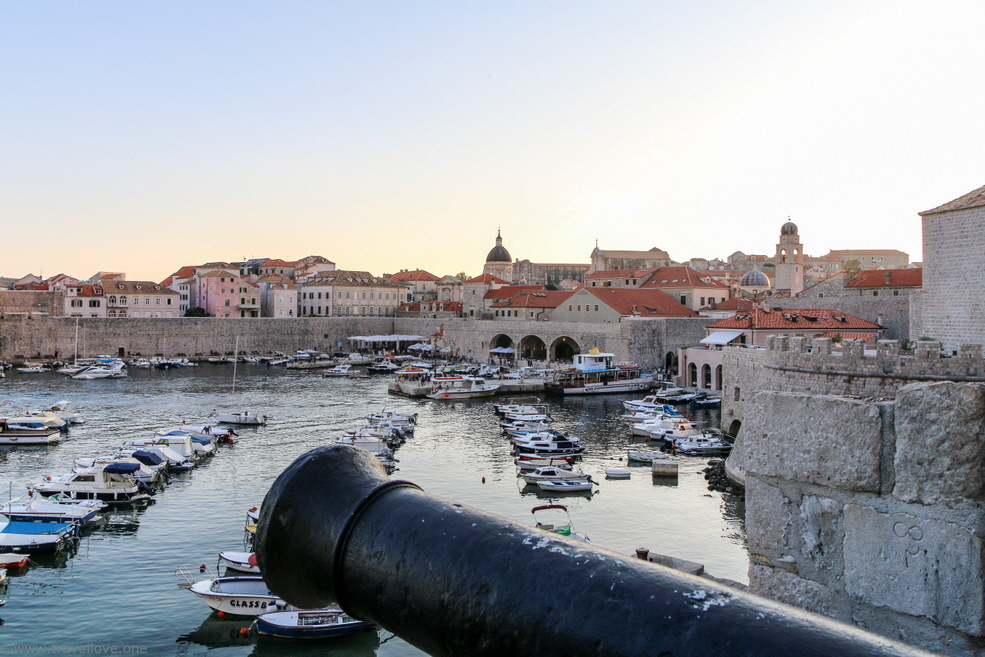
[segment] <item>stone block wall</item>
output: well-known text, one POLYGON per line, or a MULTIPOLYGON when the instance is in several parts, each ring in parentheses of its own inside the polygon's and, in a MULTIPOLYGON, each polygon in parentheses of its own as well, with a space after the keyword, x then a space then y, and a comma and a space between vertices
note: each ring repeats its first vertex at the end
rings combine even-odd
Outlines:
POLYGON ((746 484, 746 524, 750 555, 750 591, 843 620, 900 640, 950 655, 978 655, 985 651, 985 544, 982 539, 985 528, 985 473, 981 466, 985 453, 985 383, 932 382, 903 385, 891 401, 870 401, 834 395, 771 391, 751 393, 745 421, 727 465, 732 472, 740 472, 746 484))
POLYGON ((985 268, 985 207, 979 207, 923 216, 923 322, 921 335, 941 340, 948 351, 955 349, 962 343, 985 343, 985 301, 976 282, 981 280, 982 272, 985 268))

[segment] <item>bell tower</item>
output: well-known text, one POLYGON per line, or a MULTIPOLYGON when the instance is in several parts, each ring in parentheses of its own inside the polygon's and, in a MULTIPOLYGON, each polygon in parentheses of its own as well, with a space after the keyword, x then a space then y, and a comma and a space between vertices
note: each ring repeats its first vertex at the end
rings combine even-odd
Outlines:
POLYGON ((791 296, 803 291, 804 285, 803 249, 800 239, 797 226, 788 220, 781 228, 779 240, 776 246, 776 253, 774 261, 776 274, 775 290, 789 290, 791 296))

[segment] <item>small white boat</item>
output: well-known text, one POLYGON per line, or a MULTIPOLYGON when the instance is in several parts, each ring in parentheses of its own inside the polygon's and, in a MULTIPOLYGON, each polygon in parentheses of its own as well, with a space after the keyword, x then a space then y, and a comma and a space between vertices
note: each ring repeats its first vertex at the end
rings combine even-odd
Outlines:
MULTIPOLYGON (((188 588, 208 605, 211 609, 228 614, 244 616, 256 616, 277 609, 291 609, 270 590, 261 576, 233 576, 205 579, 192 583, 188 588)), ((187 582, 190 575, 200 569, 184 566, 176 570, 176 575, 187 582)))
POLYGON ((97 500, 74 500, 59 496, 52 496, 47 498, 29 493, 28 496, 13 500, 0 506, 0 513, 12 521, 29 522, 39 522, 74 523, 81 525, 94 520, 98 512, 108 506, 104 503, 97 500))
POLYGON ((519 475, 522 480, 528 484, 536 484, 546 481, 579 480, 590 480, 590 477, 583 472, 570 469, 570 465, 566 468, 551 466, 537 468, 529 472, 523 472, 519 475))
POLYGON ((352 365, 348 363, 341 363, 322 372, 322 377, 345 377, 353 375, 352 369, 352 365))
POLYGON ((629 462, 646 463, 651 463, 655 460, 673 460, 667 454, 659 452, 629 451, 627 454, 627 459, 629 462))
POLYGON ((595 484, 589 476, 583 479, 561 479, 538 481, 536 484, 541 490, 552 493, 563 492, 576 492, 591 491, 595 484))
POLYGON ((532 471, 542 467, 555 467, 570 470, 572 457, 544 458, 538 458, 526 459, 517 457, 514 461, 514 463, 520 471, 532 471))
POLYGON ((19 568, 27 565, 29 559, 29 555, 10 552, 0 554, 0 568, 7 569, 19 568))
POLYGON ((710 434, 703 434, 688 438, 674 441, 674 447, 675 451, 688 455, 704 455, 702 454, 715 455, 726 454, 730 452, 733 446, 718 436, 710 434))
POLYGON ((607 478, 612 479, 627 479, 631 478, 631 472, 629 469, 621 468, 612 468, 605 471, 607 478))
POLYGON ((249 573, 259 574, 260 572, 255 553, 251 552, 227 551, 223 551, 218 554, 219 564, 224 566, 228 569, 249 573))
POLYGON ((574 455, 581 454, 585 449, 576 438, 567 436, 561 432, 548 431, 514 437, 512 440, 517 452, 538 454, 542 457, 557 455, 574 455))
POLYGON ((425 396, 432 399, 441 400, 447 400, 492 397, 499 388, 500 384, 490 384, 480 377, 467 376, 433 377, 431 392, 425 396))
POLYGON ((256 627, 259 634, 287 638, 319 639, 346 635, 375 629, 377 625, 373 622, 354 619, 337 607, 329 607, 315 610, 279 611, 262 614, 257 617, 256 627))
POLYGON ((566 506, 558 504, 551 504, 534 507, 532 511, 534 518, 535 526, 540 529, 587 543, 591 542, 585 534, 574 531, 572 521, 566 506), (560 518, 559 513, 563 513, 564 517, 553 522, 547 522, 551 517, 560 518))
POLYGON ((127 503, 148 499, 151 491, 146 484, 134 480, 132 475, 139 469, 138 464, 128 463, 112 463, 107 465, 78 471, 68 475, 46 477, 41 483, 31 486, 34 491, 46 497, 60 493, 74 500, 99 500, 110 503, 127 503))
POLYGON ((23 367, 16 368, 19 373, 23 373, 28 374, 49 372, 51 369, 40 365, 29 364, 25 364, 25 366, 23 367))
POLYGON ((70 424, 80 424, 85 422, 84 418, 79 412, 72 410, 73 403, 69 401, 59 401, 51 406, 50 410, 58 416, 66 421, 70 424))
POLYGON ((85 368, 71 375, 71 378, 75 380, 87 380, 111 378, 124 378, 128 376, 126 365, 121 359, 104 359, 99 361, 95 364, 85 368))
POLYGON ((0 527, 0 553, 37 554, 52 554, 60 551, 71 543, 79 527, 76 523, 10 521, 0 527))
POLYGON ((6 419, 0 419, 0 445, 44 445, 53 444, 59 442, 61 435, 61 431, 56 428, 26 428, 8 425, 6 419))
POLYGON ((219 423, 242 425, 250 425, 255 426, 264 425, 269 418, 267 415, 258 415, 245 410, 245 412, 217 413, 217 419, 219 423))

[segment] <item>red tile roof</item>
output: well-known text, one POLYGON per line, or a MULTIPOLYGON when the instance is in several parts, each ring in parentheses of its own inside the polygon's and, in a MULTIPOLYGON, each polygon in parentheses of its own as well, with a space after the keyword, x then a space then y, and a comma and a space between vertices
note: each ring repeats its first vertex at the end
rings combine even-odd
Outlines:
POLYGON ((878 324, 850 315, 839 310, 827 309, 770 309, 756 308, 750 311, 739 312, 734 317, 720 320, 707 325, 705 328, 710 330, 725 329, 769 329, 810 330, 820 329, 849 330, 869 329, 874 330, 885 328, 878 324))
POLYGON ((875 270, 861 271, 845 284, 845 288, 899 287, 922 287, 922 268, 909 268, 907 269, 875 270))
POLYGON ((487 283, 508 284, 507 281, 493 275, 486 273, 478 276, 467 280, 466 283, 487 283))
POLYGON ((750 311, 758 302, 748 299, 735 299, 729 299, 725 301, 703 307, 702 310, 725 311, 750 311))
POLYGON ((583 289, 623 316, 638 315, 644 317, 696 317, 697 313, 691 310, 660 290, 654 289, 624 288, 593 288, 587 287, 583 289))
POLYGON ((424 270, 415 270, 413 271, 407 271, 399 272, 388 277, 388 279, 394 282, 417 281, 436 281, 440 280, 438 277, 424 270))
POLYGON ((537 291, 539 292, 546 291, 546 288, 539 286, 505 286, 500 288, 490 290, 484 295, 484 299, 490 300, 493 299, 507 299, 525 292, 537 291))
POLYGON ((502 308, 506 307, 515 308, 555 308, 572 295, 575 291, 551 291, 542 289, 521 292, 503 300, 492 304, 492 308, 502 308))
POLYGON ((697 271, 687 266, 674 266, 660 268, 655 271, 640 285, 641 289, 695 287, 727 289, 727 286, 716 280, 709 280, 705 282, 697 271))

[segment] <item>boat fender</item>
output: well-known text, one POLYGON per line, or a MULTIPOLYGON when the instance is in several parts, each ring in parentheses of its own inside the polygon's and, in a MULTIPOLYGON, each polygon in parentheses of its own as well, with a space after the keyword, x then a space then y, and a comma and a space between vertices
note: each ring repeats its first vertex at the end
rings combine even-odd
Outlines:
POLYGON ((201 564, 200 567, 200 573, 204 573, 206 571, 207 567, 205 564, 201 564))
POLYGON ((226 613, 225 611, 220 610, 217 612, 217 616, 220 618, 221 618, 225 617, 226 613))
POLYGON ((483 484, 486 483, 486 478, 483 476, 481 480, 483 484))

